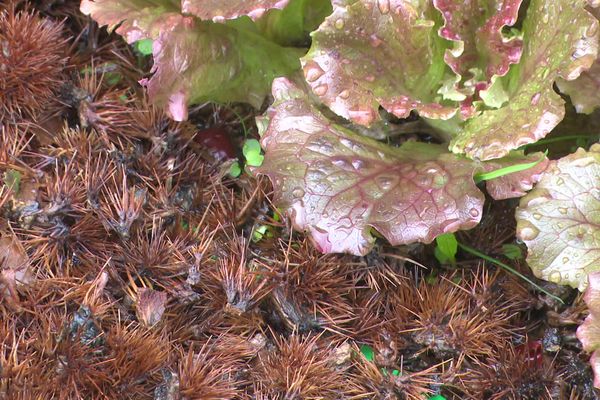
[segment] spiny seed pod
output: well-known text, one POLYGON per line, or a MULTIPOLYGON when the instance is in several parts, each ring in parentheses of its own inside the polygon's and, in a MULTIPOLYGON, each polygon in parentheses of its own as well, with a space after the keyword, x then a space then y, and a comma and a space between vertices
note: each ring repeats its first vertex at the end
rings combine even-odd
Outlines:
POLYGON ((62 36, 63 30, 62 25, 40 17, 37 13, 29 11, 18 11, 13 5, 0 12, 0 120, 6 119, 15 121, 21 118, 34 118, 53 105, 55 95, 64 82, 64 70, 67 63, 66 50, 67 40, 62 36))
POLYGON ((323 346, 319 340, 319 336, 308 336, 304 338, 293 334, 290 338, 275 337, 275 348, 259 353, 257 365, 252 369, 255 390, 270 399, 314 399, 321 398, 332 399, 343 398, 343 392, 347 386, 343 378, 342 369, 336 368, 336 354, 333 348, 323 346))

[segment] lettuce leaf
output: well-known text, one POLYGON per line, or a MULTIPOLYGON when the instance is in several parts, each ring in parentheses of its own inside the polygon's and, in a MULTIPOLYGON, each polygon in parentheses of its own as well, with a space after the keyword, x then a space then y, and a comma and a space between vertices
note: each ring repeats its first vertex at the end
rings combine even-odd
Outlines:
POLYGON ((129 43, 145 38, 154 39, 153 51, 154 61, 151 77, 141 82, 147 87, 151 101, 164 108, 174 120, 187 119, 187 108, 189 104, 207 101, 226 102, 248 102, 259 109, 270 89, 272 80, 276 76, 291 75, 300 69, 299 57, 305 53, 305 49, 292 47, 305 45, 307 32, 316 27, 331 9, 328 0, 232 0, 227 2, 212 0, 82 0, 81 11, 124 36, 129 43))
POLYGON ((312 35, 313 41, 310 51, 302 60, 305 76, 314 93, 337 114, 362 125, 369 126, 379 118, 378 109, 380 105, 398 117, 407 117, 411 110, 416 110, 425 117, 447 119, 456 113, 457 105, 445 100, 437 93, 445 80, 454 81, 456 76, 444 62, 444 53, 450 44, 437 35, 437 30, 441 25, 440 15, 429 0, 405 1, 372 1, 360 0, 334 6, 334 11, 312 35))
MULTIPOLYGON (((444 146, 409 141, 397 149, 361 135, 334 123, 321 113, 304 90, 284 78, 277 78, 273 85, 274 103, 263 117, 257 121, 262 137, 261 143, 266 157, 257 172, 268 176, 273 184, 275 204, 290 215, 295 226, 308 232, 320 250, 327 252, 345 252, 364 255, 373 247, 373 228, 394 245, 421 242, 429 243, 440 234, 474 227, 481 219, 484 197, 475 184, 473 177, 476 172, 540 159, 541 153, 528 156, 516 153, 509 159, 486 165, 449 152, 444 146)), ((539 171, 533 168, 528 179, 524 170, 512 177, 505 176, 496 181, 489 181, 505 198, 535 181, 539 171)))
POLYGON ((600 270, 600 145, 596 144, 588 151, 580 149, 573 154, 552 162, 540 181, 528 195, 522 198, 516 213, 517 225, 517 237, 526 243, 528 250, 527 261, 536 276, 546 280, 584 290, 588 280, 588 274, 600 270))
POLYGON ((522 0, 474 1, 452 0, 432 0, 435 7, 442 13, 444 20, 444 25, 439 31, 439 36, 454 42, 453 48, 446 50, 444 59, 454 72, 461 77, 461 82, 455 89, 468 96, 469 101, 463 103, 462 111, 463 117, 471 117, 474 111, 473 100, 477 98, 478 93, 489 88, 496 77, 503 76, 508 72, 510 65, 519 62, 523 49, 523 42, 520 35, 507 36, 501 31, 504 27, 514 25, 517 20, 522 0))
POLYGON ((496 83, 506 91, 508 102, 498 109, 488 109, 466 122, 463 131, 452 140, 450 147, 452 151, 466 154, 470 157, 484 160, 502 157, 512 149, 537 141, 550 132, 565 116, 564 102, 553 88, 554 81, 560 77, 566 80, 572 80, 578 77, 582 71, 590 67, 597 56, 598 40, 598 22, 585 8, 586 0, 531 0, 523 25, 523 35, 524 47, 520 62, 512 67, 507 75, 498 79, 496 83))
POLYGON ((277 76, 291 74, 300 68, 298 59, 303 51, 293 48, 285 48, 264 38, 249 19, 232 20, 224 24, 217 24, 187 17, 182 23, 167 31, 162 32, 154 44, 153 52, 154 60, 151 78, 142 82, 147 88, 150 99, 157 105, 166 109, 171 117, 178 121, 187 119, 187 105, 210 101, 223 103, 236 101, 249 103, 257 108, 261 106, 273 79, 277 76))

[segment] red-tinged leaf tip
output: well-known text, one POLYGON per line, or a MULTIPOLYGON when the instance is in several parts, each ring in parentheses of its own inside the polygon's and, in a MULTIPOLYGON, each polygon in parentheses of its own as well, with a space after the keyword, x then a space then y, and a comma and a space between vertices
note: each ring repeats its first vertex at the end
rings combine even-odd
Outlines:
POLYGON ((407 117, 412 110, 417 110, 422 116, 439 119, 450 119, 458 110, 457 105, 443 101, 437 93, 446 73, 451 73, 443 62, 444 47, 435 36, 435 10, 429 1, 418 1, 413 5, 403 1, 379 1, 376 6, 370 1, 362 0, 337 4, 333 12, 312 35, 313 41, 311 49, 302 60, 305 77, 315 94, 336 113, 361 125, 369 126, 380 117, 378 109, 380 105, 398 117, 407 117))
POLYGON ((597 319, 593 315, 589 315, 584 321, 577 329, 577 336, 582 344, 583 348, 587 351, 594 351, 600 347, 600 325, 597 319))
POLYGON ((369 230, 373 228, 395 245, 416 242, 430 242, 440 234, 473 227, 480 221, 484 197, 472 181, 476 164, 469 160, 449 153, 440 146, 421 143, 408 143, 400 148, 390 148, 376 141, 360 136, 329 121, 311 104, 307 95, 287 79, 279 78, 274 83, 275 104, 267 111, 269 126, 263 135, 261 143, 266 152, 264 161, 258 172, 269 176, 274 186, 274 201, 288 212, 297 227, 308 232, 321 251, 367 254, 375 241, 369 230))
POLYGON ((600 321, 597 319, 600 314, 600 272, 595 272, 588 275, 589 283, 584 296, 584 300, 590 312, 582 324, 578 328, 576 334, 584 349, 589 352, 593 352, 590 359, 590 363, 594 372, 594 386, 600 389, 600 321))
POLYGON ((491 84, 492 76, 503 76, 508 72, 510 65, 519 62, 523 48, 523 40, 517 36, 510 38, 505 36, 502 31, 504 27, 514 25, 517 19, 522 0, 471 1, 467 2, 460 0, 433 0, 434 6, 442 13, 444 24, 439 30, 439 35, 444 38, 455 42, 454 48, 446 50, 444 58, 452 70, 468 82, 466 86, 462 85, 458 89, 462 91, 484 90, 491 84))
POLYGON ((597 238, 600 234, 600 161, 600 145, 594 145, 589 151, 579 150, 573 154, 552 162, 534 189, 522 199, 516 212, 517 226, 517 237, 525 242, 528 248, 527 262, 537 277, 557 283, 568 285, 583 291, 588 283, 588 275, 599 270, 600 248, 597 238))
POLYGON ((182 0, 181 8, 183 13, 194 15, 204 20, 211 20, 215 22, 223 22, 224 20, 233 19, 243 16, 247 16, 254 20, 258 19, 266 12, 271 9, 283 9, 289 2, 289 0, 229 0, 225 1, 221 0, 182 0))

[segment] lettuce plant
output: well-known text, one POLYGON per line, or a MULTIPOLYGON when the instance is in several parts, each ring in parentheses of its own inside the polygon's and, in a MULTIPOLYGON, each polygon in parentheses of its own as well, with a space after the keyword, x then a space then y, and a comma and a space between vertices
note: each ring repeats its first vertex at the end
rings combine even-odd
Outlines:
POLYGON ((187 119, 187 105, 209 101, 224 102, 241 101, 260 107, 269 91, 272 79, 277 76, 291 74, 300 68, 299 57, 306 52, 305 38, 331 10, 331 6, 327 0, 145 0, 81 0, 81 11, 120 34, 130 43, 143 39, 152 39, 154 64, 151 77, 141 83, 146 87, 151 100, 158 105, 164 107, 173 119, 182 120, 187 119))
POLYGON ((542 160, 531 169, 504 176, 500 182, 490 181, 490 194, 502 198, 514 197, 531 188, 548 164, 542 153, 526 155, 516 152, 504 159, 482 162, 449 152, 444 145, 410 142, 395 148, 358 134, 328 119, 306 91, 284 78, 277 78, 273 85, 274 102, 264 117, 259 120, 265 157, 257 172, 269 175, 274 187, 276 204, 287 210, 296 226, 309 232, 317 245, 323 252, 347 252, 355 254, 366 254, 374 243, 373 228, 394 245, 417 242, 430 242, 440 234, 474 227, 479 221, 483 212, 484 196, 475 183, 474 176, 479 172, 502 168, 506 164, 519 164, 542 160))
POLYGON ((522 198, 516 213, 517 223, 517 236, 528 245, 527 262, 537 276, 546 280, 584 290, 588 281, 588 274, 600 270, 599 260, 600 256, 600 145, 596 144, 588 152, 582 149, 557 161, 553 161, 536 186, 528 195, 522 198))
POLYGON ((370 126, 379 118, 379 106, 402 119, 415 109, 421 116, 434 120, 435 125, 446 133, 452 151, 485 160, 504 156, 511 150, 544 137, 564 117, 564 102, 552 87, 558 77, 568 81, 578 78, 582 71, 591 66, 597 55, 598 22, 585 8, 586 0, 532 0, 522 4, 521 0, 470 1, 434 0, 345 0, 337 3, 333 12, 313 35, 313 45, 302 61, 306 78, 315 94, 336 113, 359 124, 370 126), (435 120, 451 120, 441 124, 435 120))

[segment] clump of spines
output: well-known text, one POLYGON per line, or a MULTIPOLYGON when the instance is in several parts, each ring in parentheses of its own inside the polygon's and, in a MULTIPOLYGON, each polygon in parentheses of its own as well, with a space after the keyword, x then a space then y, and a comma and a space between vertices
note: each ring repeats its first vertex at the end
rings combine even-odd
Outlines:
POLYGON ((27 9, 19 11, 13 1, 0 10, 0 120, 17 122, 23 118, 36 119, 42 112, 46 112, 57 104, 55 98, 65 81, 67 61, 68 44, 63 32, 63 25, 41 17, 38 13, 27 9))

